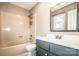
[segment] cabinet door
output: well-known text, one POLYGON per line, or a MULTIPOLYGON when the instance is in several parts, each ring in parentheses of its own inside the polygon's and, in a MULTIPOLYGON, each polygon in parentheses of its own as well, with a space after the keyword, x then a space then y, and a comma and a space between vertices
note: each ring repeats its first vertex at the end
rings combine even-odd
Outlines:
POLYGON ((49 53, 45 50, 39 47, 37 47, 36 51, 37 49, 37 54, 36 52, 37 56, 47 56, 48 54, 49 53))
POLYGON ((50 52, 53 54, 55 54, 55 44, 51 43, 50 44, 50 52))
POLYGON ((50 52, 49 51, 47 55, 50 56, 58 56, 55 54, 50 52))
POLYGON ((55 54, 50 53, 50 52, 43 49, 39 47, 37 47, 36 51, 37 49, 36 55, 39 56, 55 56, 55 54))
POLYGON ((39 46, 44 49, 47 50, 49 50, 49 45, 50 43, 40 40, 35 41, 37 42, 37 46, 39 46))
POLYGON ((37 45, 36 50, 36 54, 37 56, 41 56, 41 53, 43 52, 41 52, 39 47, 37 45))
POLYGON ((57 55, 66 56, 75 56, 77 52, 75 49, 63 46, 57 45, 55 45, 55 52, 57 55))
POLYGON ((77 52, 76 56, 79 56, 79 50, 76 50, 77 52))

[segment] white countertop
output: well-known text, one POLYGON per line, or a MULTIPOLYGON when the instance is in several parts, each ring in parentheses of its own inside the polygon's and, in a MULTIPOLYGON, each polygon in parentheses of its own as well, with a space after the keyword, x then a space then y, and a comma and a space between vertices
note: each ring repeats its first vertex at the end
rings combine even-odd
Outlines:
POLYGON ((41 40, 48 42, 58 44, 63 46, 70 47, 75 49, 79 49, 79 39, 59 39, 61 40, 53 38, 41 37, 40 36, 35 38, 41 40))

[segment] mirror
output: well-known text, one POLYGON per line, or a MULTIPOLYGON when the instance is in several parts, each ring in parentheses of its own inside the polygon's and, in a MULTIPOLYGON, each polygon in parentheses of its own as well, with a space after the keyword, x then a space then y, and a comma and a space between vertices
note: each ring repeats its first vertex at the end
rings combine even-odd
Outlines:
POLYGON ((52 32, 56 31, 60 32, 59 31, 61 32, 66 31, 64 32, 68 32, 72 31, 70 32, 75 31, 73 32, 79 31, 78 29, 78 25, 77 25, 79 22, 77 18, 79 13, 78 12, 77 10, 79 9, 77 9, 79 6, 78 7, 79 3, 75 2, 76 3, 71 3, 69 4, 67 3, 63 5, 62 4, 58 5, 57 4, 55 8, 53 7, 52 7, 50 12, 51 12, 50 16, 51 14, 50 27, 51 32, 54 31, 52 32), (58 7, 57 8, 57 6, 58 6, 58 7))
POLYGON ((65 14, 63 13, 61 14, 60 14, 53 16, 54 24, 54 25, 53 29, 56 30, 64 30, 65 28, 65 14))
POLYGON ((77 22, 77 9, 73 9, 73 10, 67 12, 68 17, 67 17, 68 19, 67 24, 68 22, 67 29, 70 30, 76 30, 77 22))

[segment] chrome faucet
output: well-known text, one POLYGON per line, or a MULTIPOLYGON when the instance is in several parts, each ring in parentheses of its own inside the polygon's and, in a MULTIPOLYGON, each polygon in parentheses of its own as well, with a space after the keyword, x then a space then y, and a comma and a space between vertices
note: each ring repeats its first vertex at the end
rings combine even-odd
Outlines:
POLYGON ((62 39, 62 36, 58 35, 56 35, 56 39, 62 39))

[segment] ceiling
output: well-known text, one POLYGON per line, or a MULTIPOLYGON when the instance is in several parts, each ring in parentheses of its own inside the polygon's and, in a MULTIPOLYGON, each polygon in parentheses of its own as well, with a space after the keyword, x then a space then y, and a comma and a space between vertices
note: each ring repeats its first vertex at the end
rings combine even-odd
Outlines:
POLYGON ((29 10, 33 8, 37 3, 38 2, 9 2, 12 4, 18 6, 27 10, 29 10))

